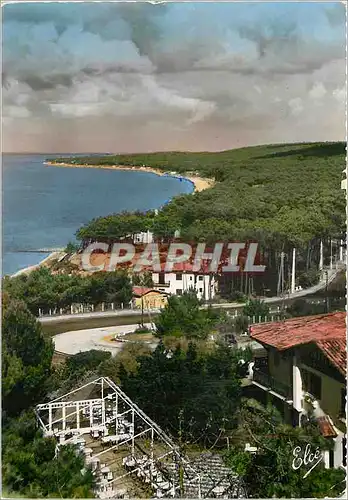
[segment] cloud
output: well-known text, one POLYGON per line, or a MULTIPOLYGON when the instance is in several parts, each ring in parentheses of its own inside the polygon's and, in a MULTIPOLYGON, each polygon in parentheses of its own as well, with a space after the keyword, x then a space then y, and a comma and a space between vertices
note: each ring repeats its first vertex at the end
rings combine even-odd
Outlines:
POLYGON ((127 147, 130 151, 167 149, 222 149, 250 143, 301 140, 341 139, 344 135, 345 56, 341 6, 314 6, 316 14, 311 21, 307 11, 293 5, 288 16, 281 12, 281 6, 257 6, 194 4, 58 4, 12 4, 4 8, 3 77, 3 113, 6 121, 4 142, 6 149, 13 149, 19 132, 25 148, 46 149, 48 143, 55 150, 68 150, 74 138, 81 149, 110 150, 127 147), (318 24, 323 35, 318 39, 313 30, 318 24))

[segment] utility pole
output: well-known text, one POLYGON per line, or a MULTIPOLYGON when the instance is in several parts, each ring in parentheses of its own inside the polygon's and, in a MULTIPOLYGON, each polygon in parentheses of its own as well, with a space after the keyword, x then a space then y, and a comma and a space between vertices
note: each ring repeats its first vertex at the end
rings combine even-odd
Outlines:
POLYGON ((280 267, 278 280, 277 295, 282 295, 284 290, 284 252, 281 252, 280 259, 280 267))
POLYGON ((323 270, 323 242, 321 239, 320 244, 320 254, 319 267, 319 271, 322 272, 323 270))
POLYGON ((291 283, 291 293, 294 293, 295 291, 295 285, 296 281, 295 281, 296 263, 296 248, 293 248, 292 259, 292 264, 291 283))
POLYGON ((330 240, 330 270, 334 269, 333 268, 333 243, 331 238, 330 240))
POLYGON ((179 462, 179 477, 180 497, 183 498, 184 496, 184 471, 182 461, 182 455, 184 454, 182 438, 182 428, 183 414, 183 410, 181 409, 179 413, 179 447, 180 451, 179 462))
POLYGON ((329 313, 329 304, 328 287, 328 272, 326 269, 325 273, 326 283, 325 289, 326 295, 326 312, 329 313))

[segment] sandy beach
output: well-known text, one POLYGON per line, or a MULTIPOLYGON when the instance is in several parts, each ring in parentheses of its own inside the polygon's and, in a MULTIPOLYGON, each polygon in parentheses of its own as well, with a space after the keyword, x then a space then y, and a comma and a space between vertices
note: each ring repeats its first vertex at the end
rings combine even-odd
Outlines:
POLYGON ((10 276, 13 277, 17 277, 21 275, 26 275, 37 269, 42 266, 47 266, 64 255, 65 255, 65 252, 53 252, 48 255, 48 256, 38 263, 38 264, 21 269, 15 273, 10 276))
POLYGON ((119 170, 125 170, 146 172, 155 174, 161 176, 168 176, 185 179, 189 181, 193 184, 194 188, 194 192, 199 192, 209 188, 213 186, 214 182, 212 179, 204 178, 198 176, 182 175, 172 172, 167 173, 150 167, 137 167, 118 165, 92 165, 64 163, 48 162, 44 162, 45 165, 52 166, 64 167, 73 168, 89 168, 119 170))

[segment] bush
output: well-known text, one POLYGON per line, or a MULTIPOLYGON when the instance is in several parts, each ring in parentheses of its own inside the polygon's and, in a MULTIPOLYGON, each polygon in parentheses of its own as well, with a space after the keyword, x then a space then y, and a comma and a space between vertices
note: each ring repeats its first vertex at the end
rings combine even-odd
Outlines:
POLYGON ((236 333, 241 334, 247 331, 248 329, 249 324, 248 321, 248 317, 244 315, 240 315, 242 316, 237 316, 235 320, 235 325, 236 333))
POLYGON ((139 324, 135 330, 134 333, 141 334, 148 333, 152 333, 152 330, 149 328, 145 326, 139 324))
POLYGON ((267 304, 265 302, 258 299, 252 299, 247 302, 247 303, 243 309, 243 315, 246 316, 251 317, 255 316, 256 317, 263 318, 269 315, 269 308, 267 304))
POLYGON ((298 299, 291 303, 293 304, 286 309, 287 313, 294 317, 313 315, 326 313, 326 303, 313 304, 304 299, 298 299))
POLYGON ((88 371, 92 371, 97 369, 101 363, 107 360, 111 357, 111 353, 109 352, 97 350, 90 350, 85 352, 81 352, 74 355, 67 359, 66 365, 66 369, 69 376, 74 374, 88 371))
POLYGON ((320 271, 314 268, 313 268, 306 271, 299 273, 297 282, 300 287, 305 288, 310 288, 310 287, 315 285, 319 282, 320 276, 320 271))
POLYGON ((75 244, 71 242, 69 242, 66 247, 65 250, 66 253, 72 254, 78 252, 79 248, 79 245, 75 244))

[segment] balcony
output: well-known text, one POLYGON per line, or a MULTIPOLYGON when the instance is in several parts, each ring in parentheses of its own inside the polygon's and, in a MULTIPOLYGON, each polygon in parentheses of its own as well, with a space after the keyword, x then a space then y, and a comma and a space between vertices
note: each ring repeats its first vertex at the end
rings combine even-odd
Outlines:
POLYGON ((278 381, 263 370, 259 368, 254 368, 253 373, 253 383, 259 387, 269 392, 277 397, 286 401, 290 404, 292 401, 292 391, 291 387, 284 384, 278 381))

